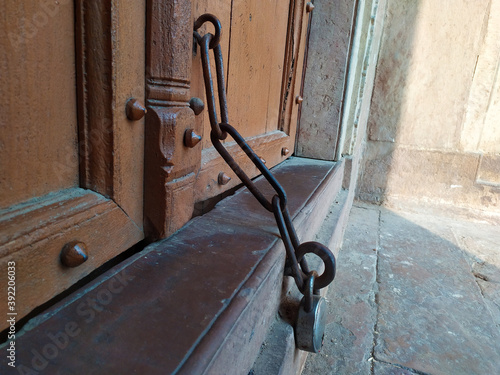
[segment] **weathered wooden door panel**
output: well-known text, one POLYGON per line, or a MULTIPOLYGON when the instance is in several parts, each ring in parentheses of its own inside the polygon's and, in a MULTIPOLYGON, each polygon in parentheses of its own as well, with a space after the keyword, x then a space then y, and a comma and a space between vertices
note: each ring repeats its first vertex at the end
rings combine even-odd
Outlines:
POLYGON ((268 1, 235 1, 233 5, 231 24, 230 58, 227 63, 228 69, 227 89, 229 113, 232 123, 245 138, 278 130, 278 125, 284 62, 287 35, 288 17, 290 0, 268 1))
MULTIPOLYGON (((9 37, 1 41, 2 58, 1 91, 3 117, 0 132, 1 171, 0 268, 8 261, 16 261, 19 283, 26 289, 18 301, 18 318, 65 289, 106 261, 143 238, 143 220, 151 238, 166 237, 191 219, 194 203, 222 193, 239 182, 209 143, 209 123, 206 111, 197 118, 187 104, 192 96, 204 97, 199 54, 192 54, 192 27, 194 20, 205 12, 211 12, 221 19, 224 29, 222 41, 231 121, 270 167, 285 159, 293 149, 298 105, 295 98, 299 93, 307 16, 303 0, 255 1, 205 0, 170 2, 151 0, 144 2, 132 1, 65 0, 57 3, 20 1, 3 5, 9 17, 3 17, 0 26, 9 37), (75 268, 64 267, 58 258, 62 247, 70 241, 82 241, 88 248, 89 260, 75 268), (130 97, 145 101, 144 84, 146 80, 148 95, 148 121, 144 140, 144 121, 129 121, 125 115, 125 104, 130 97), (192 148, 185 146, 184 135, 191 128, 203 135, 203 142, 192 148), (218 185, 220 171, 234 177, 227 185, 218 185)), ((252 178, 258 172, 232 141, 225 143, 252 178)))
POLYGON ((50 18, 37 3, 21 5, 17 2, 2 1, 1 41, 0 56, 1 65, 0 82, 0 130, 1 134, 0 155, 0 208, 4 209, 14 204, 61 189, 78 186, 79 177, 78 170, 77 138, 75 50, 74 12, 72 4, 59 7, 58 15, 50 18))
MULTIPOLYGON (((104 2, 93 0, 66 1, 55 2, 2 1, 4 16, 0 22, 2 33, 8 37, 1 40, 0 109, 3 115, 0 121, 0 269, 6 269, 7 262, 15 262, 17 286, 16 310, 18 319, 67 288, 105 262, 142 239, 143 193, 143 121, 131 122, 125 117, 125 104, 131 96, 144 101, 144 54, 145 4, 131 0, 104 2), (72 240, 84 243, 88 250, 88 260, 75 268, 64 267, 60 260, 61 249, 72 240)), ((7 285, 7 272, 0 274, 0 285, 7 285)), ((2 303, 0 312, 6 315, 7 303, 2 303)))
POLYGON ((77 51, 79 119, 80 185, 113 199, 139 228, 143 226, 144 120, 132 121, 126 118, 125 106, 129 98, 135 98, 144 104, 145 100, 145 5, 144 1, 126 0, 101 1, 93 0, 77 0, 77 51))
MULTIPOLYGON (((223 36, 221 44, 223 50, 230 123, 243 135, 261 158, 265 160, 268 167, 272 167, 290 156, 294 147, 298 104, 294 100, 299 94, 301 82, 301 74, 307 17, 304 1, 281 0, 279 1, 232 1, 228 18, 228 2, 217 1, 202 7, 194 7, 194 20, 206 11, 214 14, 220 19, 223 26, 223 36)), ((212 146, 209 138, 210 124, 206 110, 203 115, 197 116, 197 127, 203 137, 201 163, 195 184, 195 201, 201 201, 218 195, 240 183, 238 179, 212 146), (232 178, 226 185, 219 184, 218 177, 221 172, 232 178)), ((193 56, 193 80, 192 95, 205 99, 203 82, 199 56, 193 56)), ((225 144, 251 177, 260 173, 239 149, 229 138, 225 144)))

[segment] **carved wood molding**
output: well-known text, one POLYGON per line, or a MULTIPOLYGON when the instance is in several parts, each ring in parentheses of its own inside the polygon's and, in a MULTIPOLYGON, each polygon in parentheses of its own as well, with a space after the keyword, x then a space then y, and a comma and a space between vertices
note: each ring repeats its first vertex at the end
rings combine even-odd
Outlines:
POLYGON ((189 93, 191 77, 192 32, 191 7, 191 1, 187 0, 172 2, 168 2, 157 0, 149 0, 147 4, 147 49, 146 53, 147 75, 147 100, 159 106, 186 106, 190 98, 189 93))
POLYGON ((295 97, 300 91, 295 89, 296 82, 301 79, 303 62, 299 59, 303 58, 301 53, 305 48, 305 28, 303 24, 304 20, 305 4, 305 0, 292 0, 290 3, 288 32, 283 73, 281 101, 280 107, 279 130, 283 131, 288 134, 294 139, 296 134, 291 131, 296 128, 290 125, 292 121, 297 119, 292 113, 297 106, 295 101, 295 97))
POLYGON ((177 230, 191 218, 194 205, 193 195, 194 173, 200 163, 202 149, 198 146, 192 149, 184 146, 183 139, 185 131, 194 125, 194 114, 188 106, 190 94, 192 48, 192 31, 191 0, 171 2, 149 0, 147 4, 147 35, 146 82, 148 113, 146 118, 145 183, 145 225, 148 237, 154 239, 166 237, 177 230))
POLYGON ((144 119, 130 120, 126 117, 125 109, 127 101, 132 97, 140 101, 144 101, 145 49, 144 43, 145 33, 145 4, 129 0, 117 1, 77 0, 75 4, 75 15, 78 116, 80 167, 80 186, 94 191, 114 200, 138 226, 142 228, 143 216, 143 177, 144 119))
MULTIPOLYGON (((143 234, 124 212, 111 200, 105 198, 100 194, 77 188, 73 188, 54 193, 13 208, 9 213, 0 217, 0 267, 6 270, 8 262, 15 261, 18 270, 16 276, 17 280, 22 281, 25 292, 18 296, 16 311, 19 320, 34 309, 65 290, 103 264, 142 239, 143 234), (89 251, 89 259, 83 264, 75 268, 67 268, 59 261, 61 249, 68 243, 76 239, 85 244, 89 251)), ((6 272, 0 275, 0 282, 7 285, 8 280, 6 272)), ((8 305, 0 306, 0 311, 5 317, 8 305)), ((7 328, 8 322, 0 323, 0 330, 7 328)))
MULTIPOLYGON (((192 5, 190 0, 167 2, 157 0, 149 0, 147 20, 147 98, 148 110, 146 131, 145 180, 145 223, 149 238, 154 239, 165 237, 177 230, 191 218, 195 200, 208 197, 229 188, 211 184, 211 180, 219 173, 215 169, 220 167, 216 160, 212 163, 203 163, 202 169, 201 147, 188 148, 183 145, 184 132, 190 128, 195 128, 194 114, 189 107, 192 60, 192 35, 193 19, 191 13, 192 5), (194 192, 201 189, 202 193, 194 192)), ((282 148, 293 148, 296 128, 290 125, 297 119, 297 106, 295 96, 300 88, 300 74, 303 64, 301 59, 304 48, 305 29, 304 24, 305 0, 291 0, 290 7, 280 114, 280 124, 282 129, 289 137, 274 144, 274 151, 264 146, 265 156, 272 166, 287 157, 282 154, 282 148)), ((237 183, 235 178, 232 184, 237 183)))
POLYGON ((75 5, 76 33, 76 50, 79 144, 80 162, 80 186, 100 193, 109 197, 113 197, 113 175, 111 170, 114 164, 113 157, 113 76, 112 1, 86 0, 77 0, 75 5))

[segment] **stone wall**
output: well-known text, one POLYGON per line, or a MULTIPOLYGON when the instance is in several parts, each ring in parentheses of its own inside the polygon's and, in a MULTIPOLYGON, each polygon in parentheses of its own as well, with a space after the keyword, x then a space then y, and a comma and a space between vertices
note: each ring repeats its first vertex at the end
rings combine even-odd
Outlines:
POLYGON ((430 0, 408 1, 388 0, 381 45, 370 110, 367 141, 357 198, 368 201, 389 204, 403 200, 448 204, 460 207, 500 212, 500 0, 481 1, 459 0, 434 1, 430 0))

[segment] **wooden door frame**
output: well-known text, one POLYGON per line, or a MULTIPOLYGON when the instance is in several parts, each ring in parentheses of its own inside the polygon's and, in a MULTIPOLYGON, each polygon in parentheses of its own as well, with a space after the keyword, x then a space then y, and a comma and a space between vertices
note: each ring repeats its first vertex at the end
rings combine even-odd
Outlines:
MULTIPOLYGON (((195 202, 220 194, 223 190, 217 187, 209 193, 204 193, 204 188, 220 171, 232 173, 213 149, 203 150, 203 158, 201 144, 192 148, 186 147, 183 142, 185 131, 195 128, 195 115, 189 106, 193 48, 193 26, 196 15, 192 14, 192 0, 186 0, 167 3, 159 0, 147 0, 146 75, 146 93, 148 112, 146 120, 145 149, 145 193, 144 206, 145 228, 148 238, 152 240, 166 237, 178 230, 191 219, 195 202)), ((298 104, 295 99, 299 92, 304 50, 306 29, 303 25, 306 1, 302 0, 290 0, 290 8, 284 73, 282 84, 279 130, 248 140, 262 158, 268 161, 268 165, 275 165, 290 156, 291 152, 286 153, 285 149, 292 150, 295 139, 295 126, 290 125, 297 120, 298 104)), ((253 178, 258 172, 242 154, 234 157, 253 178)), ((224 190, 240 182, 235 178, 224 190)))

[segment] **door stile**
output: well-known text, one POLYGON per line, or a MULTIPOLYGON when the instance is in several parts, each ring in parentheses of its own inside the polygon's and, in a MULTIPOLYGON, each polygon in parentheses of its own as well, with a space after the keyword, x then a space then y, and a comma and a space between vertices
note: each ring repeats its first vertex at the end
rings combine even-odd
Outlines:
POLYGON ((201 144, 191 147, 184 146, 184 134, 189 129, 195 130, 194 112, 189 108, 192 58, 193 26, 191 14, 191 1, 187 0, 172 2, 149 0, 147 6, 146 71, 146 90, 147 106, 145 144, 145 227, 148 238, 152 240, 166 237, 182 227, 192 216, 194 204, 194 193, 193 188, 196 172, 199 168, 201 157, 201 144))

